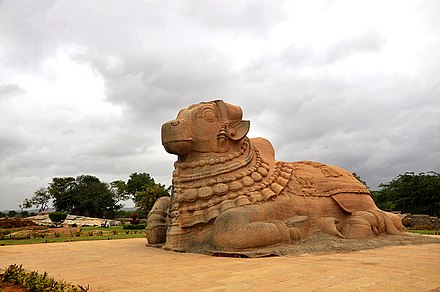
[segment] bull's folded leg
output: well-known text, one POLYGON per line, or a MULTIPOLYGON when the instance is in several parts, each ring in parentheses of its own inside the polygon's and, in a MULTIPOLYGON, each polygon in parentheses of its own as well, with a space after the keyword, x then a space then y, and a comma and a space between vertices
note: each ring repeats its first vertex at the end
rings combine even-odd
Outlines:
POLYGON ((212 234, 212 242, 215 247, 222 249, 245 249, 268 246, 279 243, 290 243, 290 233, 288 227, 275 223, 271 223, 255 222, 253 223, 249 223, 236 229, 230 229, 221 231, 219 230, 214 230, 212 234))
POLYGON ((310 236, 309 220, 307 216, 295 216, 285 220, 274 220, 267 222, 252 222, 248 219, 253 216, 247 216, 245 212, 231 212, 223 214, 217 219, 214 225, 212 232, 211 244, 220 249, 245 249, 266 246, 283 243, 292 243, 293 241, 305 239, 310 236))
POLYGON ((399 234, 403 229, 400 219, 397 215, 379 210, 369 210, 367 211, 361 211, 353 212, 351 216, 343 226, 341 231, 344 236, 348 238, 364 239, 373 237, 384 233, 389 234, 399 234))
POLYGON ((280 243, 290 243, 290 232, 288 227, 281 221, 263 222, 250 222, 249 218, 245 212, 227 212, 219 216, 215 222, 211 235, 211 244, 217 248, 222 249, 246 249, 267 246, 280 243))

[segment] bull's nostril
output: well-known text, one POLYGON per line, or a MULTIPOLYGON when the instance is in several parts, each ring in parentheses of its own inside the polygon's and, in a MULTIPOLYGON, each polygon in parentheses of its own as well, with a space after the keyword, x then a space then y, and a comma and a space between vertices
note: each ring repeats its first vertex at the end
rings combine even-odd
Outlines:
POLYGON ((172 126, 176 126, 179 125, 180 122, 178 121, 172 121, 171 124, 172 126))

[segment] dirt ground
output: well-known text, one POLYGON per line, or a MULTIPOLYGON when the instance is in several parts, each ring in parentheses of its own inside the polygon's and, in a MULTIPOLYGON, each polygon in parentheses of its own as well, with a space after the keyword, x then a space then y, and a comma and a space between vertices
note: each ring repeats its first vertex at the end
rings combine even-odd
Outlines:
POLYGON ((440 292, 440 243, 394 246, 344 253, 321 253, 255 258, 216 257, 197 254, 171 252, 146 246, 145 238, 101 241, 54 243, 50 244, 7 246, 0 247, 0 269, 13 263, 20 264, 27 270, 47 271, 51 277, 84 286, 90 285, 91 291, 317 291, 428 291, 435 289, 440 292))

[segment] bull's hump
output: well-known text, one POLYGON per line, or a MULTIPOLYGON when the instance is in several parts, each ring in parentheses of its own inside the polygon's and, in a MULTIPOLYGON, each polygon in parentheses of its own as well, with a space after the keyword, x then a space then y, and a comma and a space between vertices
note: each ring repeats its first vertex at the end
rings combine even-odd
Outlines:
POLYGON ((264 138, 258 137, 259 138, 254 138, 250 139, 252 145, 258 149, 260 153, 264 160, 272 162, 276 161, 275 160, 275 151, 273 146, 270 141, 264 138))

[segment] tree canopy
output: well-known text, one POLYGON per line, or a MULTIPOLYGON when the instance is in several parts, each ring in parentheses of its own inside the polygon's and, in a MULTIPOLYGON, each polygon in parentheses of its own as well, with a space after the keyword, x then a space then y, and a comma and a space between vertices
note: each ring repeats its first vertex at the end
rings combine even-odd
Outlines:
POLYGON ((380 185, 381 190, 373 192, 373 196, 379 208, 390 211, 395 210, 417 214, 426 214, 436 216, 440 216, 440 174, 435 172, 421 173, 417 175, 412 172, 408 172, 402 175, 399 175, 390 182, 380 185))
POLYGON ((145 173, 135 173, 137 172, 131 174, 129 179, 127 182, 127 190, 132 196, 133 201, 135 202, 135 206, 139 208, 141 212, 144 216, 148 214, 155 202, 159 197, 165 196, 169 196, 170 188, 166 188, 165 185, 160 184, 155 182, 153 178, 149 174, 145 173))
POLYGON ((47 188, 43 187, 41 187, 34 192, 34 196, 29 199, 25 199, 20 207, 21 208, 29 209, 33 206, 36 206, 39 210, 39 212, 43 211, 47 211, 51 197, 51 196, 47 188))
POLYGON ((38 207, 40 211, 47 211, 51 199, 56 211, 65 212, 71 214, 105 218, 113 218, 116 212, 124 206, 120 203, 131 198, 144 216, 148 214, 157 198, 164 196, 169 195, 169 190, 164 185, 155 183, 154 179, 147 173, 138 173, 136 172, 131 174, 127 182, 120 180, 116 180, 110 183, 102 182, 97 177, 90 175, 80 175, 76 177, 54 177, 47 187, 40 188, 34 192, 34 196, 29 199, 24 200, 20 207, 25 208, 38 207))
POLYGON ((59 177, 53 178, 52 182, 49 185, 49 192, 54 199, 53 204, 56 210, 66 212, 70 214, 82 215, 94 217, 111 218, 114 216, 114 212, 121 208, 123 206, 118 204, 119 199, 111 190, 109 184, 100 181, 97 177, 89 175, 81 175, 75 178, 71 177, 59 177))

